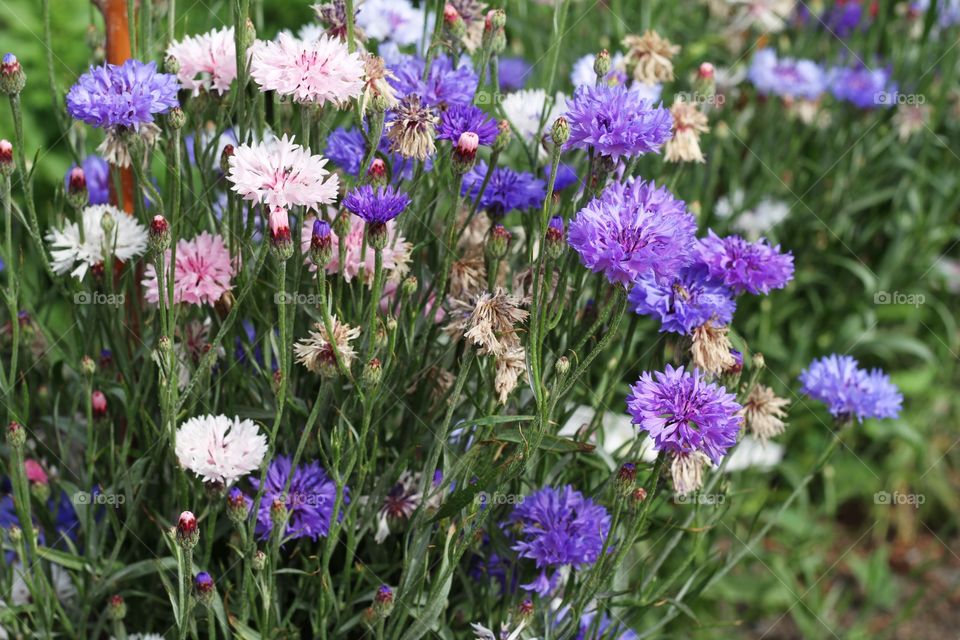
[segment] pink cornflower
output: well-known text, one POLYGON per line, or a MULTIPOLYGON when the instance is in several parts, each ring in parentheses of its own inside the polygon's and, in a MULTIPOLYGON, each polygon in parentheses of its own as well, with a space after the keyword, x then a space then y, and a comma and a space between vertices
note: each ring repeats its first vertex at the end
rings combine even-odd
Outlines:
POLYGON ((282 32, 276 41, 256 41, 251 49, 252 53, 250 74, 263 91, 275 91, 279 94, 292 96, 295 102, 308 102, 322 105, 329 101, 342 103, 359 96, 364 89, 364 66, 359 52, 350 53, 345 42, 325 35, 314 41, 302 41, 282 32))
POLYGON ((315 210, 319 205, 332 203, 338 195, 339 178, 325 169, 327 161, 323 156, 313 155, 285 135, 281 138, 255 144, 237 146, 229 160, 230 168, 227 178, 234 184, 232 189, 247 200, 263 203, 272 211, 278 208, 287 209, 291 206, 299 205, 315 210))
POLYGON ((48 484, 49 480, 48 475, 40 463, 33 459, 26 459, 24 462, 24 468, 26 477, 31 484, 48 484))
MULTIPOLYGON (((352 215, 352 227, 345 240, 346 250, 344 264, 342 270, 339 260, 339 239, 335 232, 331 232, 332 256, 326 267, 328 273, 340 273, 347 282, 360 275, 367 286, 372 286, 375 273, 375 250, 363 241, 366 223, 358 217, 352 215)), ((383 269, 389 282, 399 282, 407 272, 410 259, 411 245, 399 233, 394 220, 386 222, 387 242, 381 253, 383 269)), ((309 251, 312 234, 313 218, 306 220, 302 228, 301 241, 303 250, 306 256, 309 251)), ((315 266, 311 264, 311 270, 315 270, 315 266)))
MULTIPOLYGON (((174 302, 198 305, 207 304, 212 305, 218 301, 222 295, 232 289, 231 279, 235 274, 235 268, 223 239, 220 235, 212 235, 205 231, 192 240, 181 239, 177 244, 177 251, 175 261, 174 302)), ((158 284, 154 265, 150 264, 146 266, 144 282, 146 301, 153 303, 158 303, 158 284)), ((170 260, 170 251, 166 251, 164 262, 170 260)))
POLYGON ((166 54, 174 58, 179 65, 177 77, 182 87, 192 91, 193 95, 198 95, 201 89, 209 91, 214 89, 221 95, 228 90, 237 73, 235 40, 233 27, 227 27, 219 30, 212 30, 204 34, 186 37, 182 40, 173 42, 167 47, 166 54))

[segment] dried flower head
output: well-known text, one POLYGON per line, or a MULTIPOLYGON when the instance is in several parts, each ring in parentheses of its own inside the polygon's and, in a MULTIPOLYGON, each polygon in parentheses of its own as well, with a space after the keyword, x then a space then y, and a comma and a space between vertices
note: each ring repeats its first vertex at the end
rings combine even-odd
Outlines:
POLYGON ((294 351, 298 362, 312 372, 328 377, 335 376, 338 370, 337 360, 348 370, 357 354, 350 344, 360 333, 360 329, 341 322, 333 315, 331 321, 331 329, 329 333, 323 323, 315 323, 314 330, 310 331, 308 337, 302 339, 294 345, 294 351))
POLYGON ((526 355, 524 347, 508 347, 500 354, 496 356, 495 367, 494 387, 501 405, 505 405, 509 395, 517 386, 520 378, 526 371, 526 355))
POLYGON ((457 336, 461 335, 479 348, 481 354, 503 355, 509 348, 515 348, 521 346, 516 326, 525 321, 530 314, 522 308, 525 301, 498 288, 495 293, 485 292, 469 302, 454 300, 448 330, 457 336))
POLYGON ((710 320, 693 329, 692 336, 691 355, 694 366, 710 374, 717 375, 735 366, 737 361, 732 353, 732 346, 727 335, 730 327, 723 325, 716 325, 710 320))
POLYGON ((672 138, 665 143, 665 160, 669 162, 694 162, 703 163, 705 159, 700 148, 700 134, 709 131, 707 114, 701 113, 696 105, 678 98, 670 109, 673 120, 674 133, 672 138))
POLYGON ((435 153, 435 147, 436 127, 438 120, 432 108, 421 103, 419 96, 413 94, 403 99, 395 111, 394 120, 390 122, 387 134, 390 144, 390 151, 397 153, 406 158, 414 158, 423 161, 435 153))
POLYGON ((682 496, 699 489, 703 484, 703 469, 710 463, 710 459, 703 453, 696 451, 689 454, 676 454, 672 456, 670 469, 675 491, 682 496))
POLYGON ((764 442, 772 437, 783 433, 785 426, 783 419, 786 415, 785 407, 789 405, 789 401, 777 396, 771 388, 763 385, 757 384, 752 390, 745 402, 741 414, 744 418, 746 426, 754 436, 764 442))
POLYGON ((625 37, 622 43, 626 50, 627 67, 631 72, 635 81, 650 85, 672 81, 674 77, 672 59, 680 50, 680 45, 674 45, 668 40, 652 30, 648 30, 641 36, 632 34, 625 37))
POLYGON ((393 88, 388 81, 393 75, 391 71, 387 69, 383 58, 363 51, 362 56, 365 80, 363 92, 360 101, 360 112, 364 113, 371 105, 374 99, 379 96, 385 109, 393 109, 398 105, 399 101, 393 88))

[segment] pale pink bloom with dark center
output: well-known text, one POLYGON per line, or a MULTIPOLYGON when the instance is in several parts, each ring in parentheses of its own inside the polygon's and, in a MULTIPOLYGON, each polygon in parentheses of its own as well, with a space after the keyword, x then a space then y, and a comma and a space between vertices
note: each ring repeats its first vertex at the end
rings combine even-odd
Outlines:
MULTIPOLYGON (((336 233, 331 230, 332 256, 326 267, 328 273, 340 273, 347 282, 360 275, 367 286, 372 286, 375 273, 375 251, 370 245, 364 243, 365 222, 357 216, 352 216, 352 228, 345 241, 346 249, 344 264, 341 269, 339 257, 339 239, 336 233)), ((381 253, 382 265, 388 282, 399 282, 408 271, 410 258, 411 245, 398 231, 395 220, 386 222, 387 242, 381 253)), ((302 227, 301 240, 302 248, 305 255, 309 253, 312 232, 313 218, 308 218, 302 227)), ((316 267, 311 263, 310 268, 312 272, 316 267)))
POLYGON ((213 30, 204 34, 186 37, 182 40, 173 42, 167 47, 166 54, 176 59, 179 65, 177 77, 182 87, 192 91, 193 95, 198 95, 201 89, 214 90, 221 94, 228 90, 237 73, 235 40, 233 27, 226 27, 219 30, 213 30))
POLYGON ((312 155, 309 149, 305 149, 285 135, 281 138, 255 144, 237 146, 231 159, 228 179, 235 185, 231 188, 245 199, 265 204, 272 211, 278 208, 286 209, 297 205, 316 210, 319 205, 332 203, 338 195, 339 179, 324 168, 328 161, 320 155, 312 155))
MULTIPOLYGON (((175 259, 174 302, 179 303, 183 302, 196 305, 208 304, 212 306, 227 292, 233 288, 231 280, 235 273, 235 267, 223 238, 205 231, 192 240, 181 239, 177 244, 177 250, 175 259)), ((157 279, 154 264, 149 264, 146 268, 143 284, 145 288, 145 297, 148 302, 155 303, 159 301, 157 279)), ((165 264, 171 257, 168 249, 164 259, 165 264)))
POLYGON ((343 103, 360 95, 364 86, 364 66, 359 52, 350 53, 346 44, 342 40, 325 35, 314 41, 301 41, 286 33, 280 33, 277 41, 256 41, 251 49, 252 54, 250 74, 263 91, 275 91, 279 94, 292 96, 296 102, 308 102, 322 105, 328 102, 343 103))

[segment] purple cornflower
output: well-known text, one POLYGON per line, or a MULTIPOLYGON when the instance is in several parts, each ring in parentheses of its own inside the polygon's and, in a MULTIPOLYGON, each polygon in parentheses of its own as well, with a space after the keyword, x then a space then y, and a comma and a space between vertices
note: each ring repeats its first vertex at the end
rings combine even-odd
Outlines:
POLYGON ((816 99, 826 90, 827 82, 823 69, 816 63, 810 60, 786 58, 778 58, 776 53, 771 49, 762 49, 753 56, 748 72, 748 78, 761 94, 774 95, 785 98, 816 99))
POLYGON ((524 87, 526 78, 534 67, 524 59, 519 57, 500 57, 498 60, 498 73, 500 90, 504 92, 511 92, 519 90, 524 87))
MULTIPOLYGON (((508 168, 499 166, 494 168, 491 178, 480 201, 480 207, 486 210, 493 218, 499 218, 516 209, 521 210, 542 206, 545 195, 545 182, 526 172, 518 172, 508 168)), ((488 169, 487 162, 479 161, 463 178, 462 193, 472 199, 477 197, 488 169)))
MULTIPOLYGON (((108 163, 98 155, 90 155, 83 160, 80 166, 83 170, 90 205, 109 204, 109 188, 110 176, 108 163)), ((71 172, 77 165, 72 165, 65 175, 65 185, 69 187, 70 176, 71 172)))
POLYGON ((828 80, 830 91, 836 99, 849 102, 861 109, 869 109, 877 107, 895 107, 897 89, 897 85, 891 80, 891 68, 878 68, 870 69, 861 64, 850 67, 834 67, 828 73, 828 80))
POLYGON ((736 401, 735 396, 726 392, 725 388, 705 380, 698 369, 686 373, 683 367, 675 368, 668 364, 663 372, 644 372, 627 397, 627 408, 632 417, 632 422, 649 434, 657 451, 665 450, 680 455, 703 453, 715 464, 719 464, 728 449, 736 443, 741 421, 738 412, 743 408, 736 401))
POLYGON ((327 143, 324 153, 339 169, 352 176, 356 177, 360 170, 360 166, 366 154, 366 149, 363 133, 357 128, 345 129, 341 127, 331 132, 327 139, 327 143))
POLYGON ((671 280, 657 278, 651 274, 643 275, 635 284, 629 295, 629 300, 637 313, 660 318, 662 332, 671 332, 689 335, 698 327, 709 321, 716 325, 726 325, 731 321, 736 305, 732 292, 720 283, 711 279, 706 266, 697 263, 683 269, 677 277, 671 280))
POLYGON ((446 111, 441 113, 437 139, 451 140, 455 145, 463 133, 470 132, 477 134, 480 145, 491 145, 495 140, 499 132, 498 124, 481 109, 471 104, 458 104, 450 106, 446 111))
POLYGON ((794 271, 793 257, 790 252, 780 253, 780 246, 771 246, 763 239, 751 243, 736 235, 720 238, 711 230, 707 238, 701 239, 697 245, 698 258, 708 267, 710 277, 720 281, 736 293, 768 294, 771 289, 783 288, 793 279, 794 271))
MULTIPOLYGON (((554 192, 560 192, 570 186, 580 182, 579 178, 575 170, 567 164, 559 163, 557 170, 554 187, 554 192)), ((551 168, 547 165, 544 169, 544 176, 548 180, 551 168)))
MULTIPOLYGON (((290 513, 285 537, 299 538, 308 537, 315 541, 319 537, 327 535, 332 515, 337 488, 317 461, 298 466, 294 471, 290 456, 280 456, 272 461, 267 471, 264 490, 258 514, 256 532, 262 539, 268 538, 272 530, 271 507, 276 500, 283 504, 290 513), (284 493, 288 478, 290 478, 289 490, 284 493)), ((254 490, 260 490, 260 481, 255 478, 249 478, 254 490)), ((343 501, 348 502, 348 490, 345 486, 343 501)))
POLYGON ((508 520, 508 525, 518 526, 520 539, 512 548, 520 557, 534 560, 541 573, 535 582, 521 587, 544 595, 548 593, 552 581, 546 576, 546 569, 570 565, 574 569, 597 562, 610 529, 610 516, 604 507, 595 503, 570 485, 565 485, 558 490, 548 486, 526 497, 514 510, 508 520))
POLYGON ((566 149, 576 148, 585 149, 592 147, 600 154, 617 160, 622 156, 629 157, 659 150, 661 146, 672 137, 672 118, 669 110, 659 106, 655 107, 646 99, 622 86, 592 86, 586 85, 578 88, 565 116, 570 124, 570 137, 565 145, 566 149))
POLYGON ((858 362, 851 356, 833 354, 812 362, 800 375, 803 393, 826 404, 833 417, 855 417, 860 421, 869 418, 895 418, 899 416, 903 398, 898 389, 880 369, 867 371, 860 368, 858 362))
POLYGON ((424 77, 425 60, 418 57, 411 57, 391 66, 390 70, 395 76, 388 81, 397 93, 397 98, 402 98, 414 94, 418 95, 424 104, 443 110, 449 106, 456 104, 472 104, 478 85, 478 77, 469 62, 456 63, 448 56, 441 54, 433 59, 425 82, 424 77))
POLYGON ((342 203, 344 207, 364 220, 367 224, 385 224, 399 215, 410 204, 410 197, 391 186, 381 186, 375 189, 372 185, 364 185, 356 188, 347 194, 342 203))
POLYGON ((696 222, 693 216, 687 212, 684 202, 676 199, 665 187, 657 188, 654 183, 636 179, 626 184, 614 183, 582 209, 570 223, 568 231, 568 242, 579 254, 584 265, 595 272, 603 272, 611 283, 629 285, 645 274, 651 273, 661 278, 672 278, 691 261, 691 248, 695 241, 696 222))
POLYGON ((579 631, 573 640, 598 640, 602 639, 631 640, 637 640, 638 636, 635 632, 624 626, 619 622, 614 623, 606 614, 600 614, 600 620, 594 625, 594 619, 598 615, 594 612, 582 614, 580 621, 579 631), (592 628, 596 632, 591 632, 592 628))
POLYGON ((106 64, 94 67, 80 77, 67 94, 66 99, 68 111, 72 117, 98 128, 124 127, 138 129, 141 125, 153 122, 156 114, 163 113, 178 105, 177 96, 179 85, 175 75, 158 73, 155 62, 144 63, 133 58, 120 65, 106 64))

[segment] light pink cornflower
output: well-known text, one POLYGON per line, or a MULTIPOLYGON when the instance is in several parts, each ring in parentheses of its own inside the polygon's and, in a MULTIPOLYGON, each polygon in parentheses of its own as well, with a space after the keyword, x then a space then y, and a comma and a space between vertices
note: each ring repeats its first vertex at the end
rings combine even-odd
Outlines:
POLYGON ((171 42, 165 53, 174 58, 179 65, 177 76, 181 86, 192 91, 193 95, 198 95, 201 89, 208 91, 215 90, 221 95, 228 90, 237 73, 235 40, 233 27, 226 27, 219 30, 212 30, 204 34, 186 37, 182 40, 171 42))
POLYGON ((26 477, 31 484, 48 484, 49 480, 48 475, 40 463, 33 459, 26 459, 24 462, 24 468, 26 477))
POLYGON ((364 87, 364 66, 360 54, 356 52, 350 53, 345 42, 338 39, 325 35, 314 41, 301 41, 286 33, 280 33, 277 41, 256 41, 251 49, 252 54, 250 74, 263 91, 275 91, 279 94, 291 96, 294 101, 302 103, 310 102, 322 105, 329 101, 343 103, 360 95, 364 87))
MULTIPOLYGON (((328 273, 340 273, 347 282, 360 275, 367 286, 372 286, 375 273, 375 250, 364 242, 365 222, 358 217, 352 215, 352 228, 345 241, 346 249, 344 264, 342 270, 339 260, 339 239, 336 233, 331 230, 332 256, 326 267, 328 273)), ((398 231, 394 220, 386 222, 387 242, 381 252, 382 266, 388 282, 399 282, 408 271, 410 258, 411 245, 398 231)), ((308 255, 312 233, 313 218, 309 218, 304 223, 301 234, 301 242, 304 254, 308 255)), ((310 269, 315 270, 315 266, 311 262, 310 269)))
POLYGON ((294 139, 285 136, 264 142, 237 146, 229 160, 230 168, 227 178, 235 185, 231 188, 245 199, 264 204, 272 211, 278 208, 285 209, 297 205, 316 210, 319 205, 332 203, 338 195, 339 178, 325 169, 327 161, 323 156, 311 154, 310 150, 294 143, 294 139))
POLYGON ((205 482, 230 484, 258 468, 267 452, 267 439, 252 420, 228 417, 224 415, 205 415, 192 418, 182 424, 176 434, 175 452, 181 466, 193 472, 205 482))
MULTIPOLYGON (((235 273, 235 267, 223 238, 205 231, 192 240, 181 239, 177 244, 177 250, 175 259, 174 302, 198 305, 206 304, 213 305, 227 292, 233 288, 231 280, 235 273)), ((153 303, 158 303, 158 284, 154 265, 150 264, 146 266, 144 282, 146 301, 153 303)), ((168 249, 163 260, 167 262, 171 257, 168 249)))

